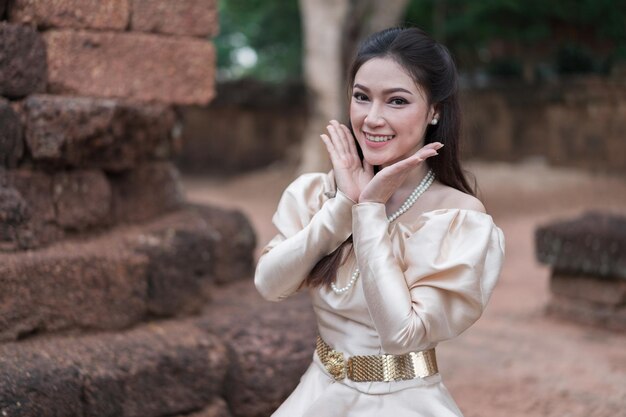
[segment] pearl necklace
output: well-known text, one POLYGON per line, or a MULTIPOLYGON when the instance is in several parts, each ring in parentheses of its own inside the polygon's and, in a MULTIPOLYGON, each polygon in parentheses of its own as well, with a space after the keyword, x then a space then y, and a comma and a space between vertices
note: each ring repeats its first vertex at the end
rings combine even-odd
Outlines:
MULTIPOLYGON (((387 217, 388 222, 391 223, 407 211, 430 186, 434 180, 435 176, 432 170, 429 170, 425 177, 415 189, 407 198, 400 208, 391 215, 387 217)), ((332 281, 331 286, 332 290, 337 294, 341 294, 346 292, 351 288, 361 274, 357 266, 354 271, 348 284, 344 287, 340 288, 332 281)))

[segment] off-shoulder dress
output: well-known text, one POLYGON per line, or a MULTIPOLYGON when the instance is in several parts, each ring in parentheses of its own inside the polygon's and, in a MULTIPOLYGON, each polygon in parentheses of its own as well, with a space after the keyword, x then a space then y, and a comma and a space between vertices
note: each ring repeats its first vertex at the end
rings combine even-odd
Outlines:
MULTIPOLYGON (((326 287, 310 289, 320 335, 330 346, 348 356, 357 355, 400 354, 432 348, 440 342, 457 336, 475 322, 483 312, 499 276, 504 256, 504 236, 489 215, 478 211, 459 209, 442 209, 420 213, 412 209, 389 224, 384 205, 377 203, 355 203, 336 188, 331 174, 303 174, 285 190, 272 221, 279 232, 264 249, 258 263, 255 278, 257 289, 266 299, 278 301, 296 292, 317 261, 334 250, 352 234, 355 248, 337 273, 336 283, 339 288, 347 285, 355 268, 359 268, 361 275, 350 290, 339 294, 326 287)), ((312 362, 294 391, 272 417, 434 417, 463 416, 438 375, 423 378, 389 382, 354 382, 348 379, 337 381, 329 375, 314 352, 312 362)))

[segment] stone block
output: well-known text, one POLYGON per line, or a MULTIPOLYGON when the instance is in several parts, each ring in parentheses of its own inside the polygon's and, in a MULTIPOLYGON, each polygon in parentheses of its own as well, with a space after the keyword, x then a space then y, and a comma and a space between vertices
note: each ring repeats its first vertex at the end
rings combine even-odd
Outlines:
POLYGON ((169 228, 160 230, 147 234, 146 244, 139 250, 149 258, 147 274, 148 290, 148 307, 150 313, 159 316, 170 316, 183 313, 191 313, 199 311, 209 297, 208 281, 212 276, 215 260, 212 253, 216 247, 215 238, 212 234, 200 233, 196 230, 190 230, 169 228))
POLYGON ((22 157, 24 149, 23 134, 23 130, 20 118, 8 101, 0 98, 0 125, 2 128, 0 131, 0 166, 12 168, 16 166, 18 162, 22 157))
POLYGON ((556 222, 538 228, 535 233, 536 253, 538 260, 549 265, 558 273, 593 275, 599 277, 626 279, 626 217, 610 213, 590 212, 576 219, 556 222))
POLYGON ((180 108, 180 112, 184 127, 182 132, 183 136, 179 167, 184 171, 199 173, 215 173, 219 175, 229 174, 256 169, 293 156, 294 150, 299 152, 307 118, 307 109, 305 97, 301 93, 305 87, 302 83, 282 83, 278 86, 249 80, 218 83, 216 99, 208 106, 203 107, 197 106, 180 108))
POLYGON ((600 327, 616 331, 626 331, 626 306, 621 306, 617 307, 593 302, 581 299, 558 295, 553 295, 546 309, 548 314, 555 317, 572 322, 576 322, 596 327, 600 327))
POLYGON ((216 338, 188 323, 173 322, 162 324, 151 324, 124 334, 118 334, 99 340, 93 339, 86 341, 86 346, 78 353, 78 366, 84 374, 85 386, 85 415, 102 415, 136 417, 157 417, 181 413, 208 405, 219 392, 229 363, 226 348, 216 338))
POLYGON ((121 226, 97 237, 69 240, 51 245, 47 248, 0 255, 0 341, 14 340, 36 334, 63 331, 117 329, 125 328, 154 316, 180 316, 198 312, 208 302, 216 283, 248 278, 252 276, 252 255, 254 248, 254 239, 237 243, 226 238, 237 233, 253 235, 250 224, 238 219, 238 213, 217 209, 191 207, 161 217, 150 223, 132 226, 121 226), (241 276, 219 276, 226 271, 235 271, 220 268, 215 249, 220 245, 224 251, 243 252, 244 243, 248 252, 246 256, 231 262, 242 262, 248 269, 240 268, 241 276), (249 229, 242 232, 230 227, 249 229), (236 221, 228 220, 236 216, 236 221))
POLYGON ((91 227, 101 227, 110 223, 111 219, 112 191, 106 177, 101 171, 91 170, 77 170, 79 171, 60 172, 53 177, 53 196, 56 212, 55 220, 58 225, 65 229, 75 231, 87 230, 91 227))
POLYGON ((553 294, 574 299, 585 300, 591 302, 613 307, 622 306, 626 306, 626 280, 615 280, 601 279, 591 276, 575 276, 564 274, 557 272, 553 272, 550 281, 550 289, 553 294))
POLYGON ((232 417, 232 416, 225 401, 220 398, 218 398, 213 401, 211 405, 207 407, 200 411, 194 412, 190 414, 184 414, 175 417, 232 417))
POLYGON ((26 169, 8 170, 5 175, 8 186, 18 191, 25 202, 28 218, 15 229, 15 239, 3 245, 3 250, 13 250, 35 248, 60 239, 66 235, 56 222, 56 212, 53 197, 53 177, 45 172, 26 169))
POLYGON ((63 238, 68 234, 105 227, 113 223, 112 212, 112 191, 106 176, 99 170, 83 170, 61 171, 53 175, 44 171, 26 169, 8 170, 5 174, 8 187, 15 189, 20 195, 25 205, 25 212, 29 214, 20 223, 0 221, 0 227, 5 227, 12 232, 4 235, 3 250, 14 250, 40 247, 63 238), (10 235, 11 239, 6 238, 10 235))
POLYGON ((151 32, 167 34, 195 36, 199 37, 216 36, 218 29, 217 0, 134 0, 132 6, 131 29, 135 31, 151 32))
POLYGON ((54 27, 71 28, 82 28, 105 29, 125 30, 128 25, 130 11, 129 0, 13 0, 8 19, 13 22, 33 25, 45 29, 54 27))
POLYGON ((26 348, 22 351, 21 344, 0 345, 0 412, 0 416, 23 417, 68 416, 81 416, 83 407, 82 402, 81 376, 78 368, 72 364, 65 361, 52 361, 45 352, 26 348))
POLYGON ((0 251, 10 249, 17 245, 20 240, 20 236, 24 223, 29 219, 30 215, 28 211, 28 205, 17 190, 0 185, 0 251))
POLYGON ((146 315, 147 287, 145 272, 147 261, 145 257, 109 242, 109 244, 64 243, 42 250, 0 255, 0 340, 13 340, 34 334, 81 328, 104 329, 124 328, 141 320, 146 315))
POLYGON ((63 97, 44 95, 34 95, 25 100, 24 109, 26 120, 26 140, 34 160, 62 166, 100 168, 110 171, 118 171, 130 169, 142 161, 150 159, 165 159, 171 157, 176 146, 173 134, 176 118, 171 107, 165 105, 124 102, 117 100, 80 97, 63 97))
POLYGON ((109 176, 113 191, 113 214, 116 222, 139 222, 149 220, 157 216, 183 207, 185 199, 177 169, 171 163, 161 162, 144 164, 124 173, 109 176))
POLYGON ((267 302, 260 297, 251 280, 217 289, 213 295, 213 302, 204 310, 201 325, 212 333, 220 334, 231 350, 231 359, 232 363, 227 375, 224 387, 224 395, 233 416, 266 416, 271 414, 295 388, 312 359, 314 350, 317 328, 309 297, 302 295, 292 297, 278 304, 267 302))
POLYGON ((103 333, 78 337, 49 338, 0 345, 0 410, 12 411, 6 415, 36 417, 70 415, 133 417, 158 417, 185 413, 219 403, 216 399, 229 363, 226 349, 218 339, 187 322, 149 324, 120 334, 103 333))
POLYGON ((50 30, 45 33, 44 37, 48 50, 49 76, 49 91, 58 94, 73 94, 100 97, 118 97, 148 101, 155 101, 177 104, 207 104, 214 96, 214 78, 215 52, 212 44, 204 40, 189 38, 174 38, 148 34, 76 31, 62 30, 50 30))
POLYGON ((45 91, 47 70, 46 47, 40 34, 32 28, 25 26, 0 22, 0 95, 14 99, 23 97, 29 94, 45 91))
POLYGON ((215 233, 216 246, 214 252, 213 273, 217 284, 227 284, 238 280, 250 278, 255 265, 253 257, 253 252, 256 245, 256 236, 248 219, 239 211, 229 211, 207 206, 195 206, 194 209, 201 213, 202 218, 215 228, 215 233))

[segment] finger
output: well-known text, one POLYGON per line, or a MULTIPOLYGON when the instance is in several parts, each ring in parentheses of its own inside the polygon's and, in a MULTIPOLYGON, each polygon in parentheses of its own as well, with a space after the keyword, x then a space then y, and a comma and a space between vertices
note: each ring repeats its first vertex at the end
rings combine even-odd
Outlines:
POLYGON ((358 151, 356 147, 356 142, 354 137, 352 133, 348 128, 348 127, 342 124, 340 126, 344 133, 348 139, 349 149, 352 154, 356 157, 358 157, 358 151))
POLYGON ((331 158, 331 161, 335 156, 336 152, 333 144, 331 140, 327 135, 323 134, 320 137, 324 143, 328 152, 328 153, 331 158))
POLYGON ((349 154, 349 146, 345 137, 344 136, 343 132, 340 128, 338 122, 335 120, 331 120, 330 125, 333 129, 328 131, 334 134, 333 141, 336 142, 336 148, 341 151, 344 155, 349 154))
POLYGON ((332 124, 327 125, 328 136, 332 143, 334 148, 338 155, 344 155, 345 151, 340 139, 335 128, 332 124))
POLYGON ((438 150, 442 148, 445 145, 440 142, 434 142, 430 143, 421 148, 422 149, 431 149, 438 150))

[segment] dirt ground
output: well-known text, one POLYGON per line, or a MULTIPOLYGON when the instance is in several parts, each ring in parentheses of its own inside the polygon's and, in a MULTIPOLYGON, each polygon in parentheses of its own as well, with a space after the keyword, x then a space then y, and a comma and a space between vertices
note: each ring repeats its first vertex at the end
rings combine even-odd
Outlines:
MULTIPOLYGON (((536 227, 554 219, 570 218, 588 210, 597 209, 626 213, 626 178, 552 168, 536 162, 514 164, 476 163, 468 164, 469 170, 475 174, 487 209, 506 235, 506 259, 501 278, 484 315, 475 325, 458 338, 441 344, 438 348, 438 361, 446 385, 467 417, 626 417, 626 335, 556 319, 545 315, 544 310, 550 296, 548 287, 549 269, 535 260, 533 235, 536 227)), ((277 164, 267 169, 227 179, 189 177, 184 179, 189 200, 240 209, 249 217, 258 234, 257 252, 274 234, 270 220, 283 189, 294 177, 294 168, 277 164)))

